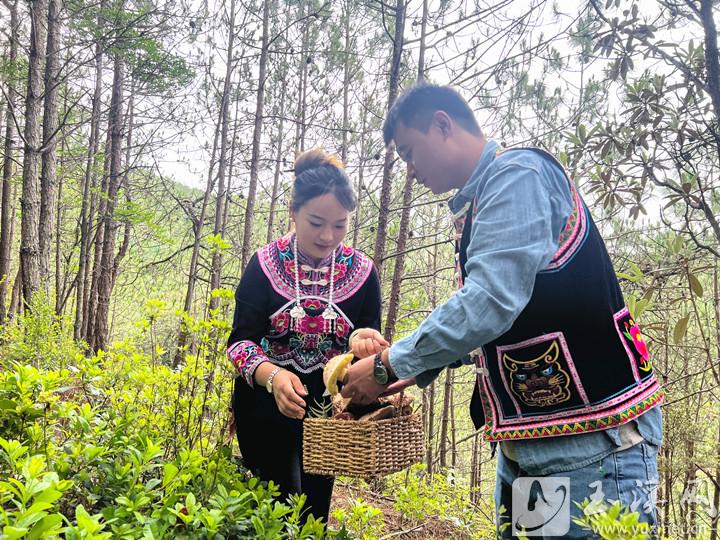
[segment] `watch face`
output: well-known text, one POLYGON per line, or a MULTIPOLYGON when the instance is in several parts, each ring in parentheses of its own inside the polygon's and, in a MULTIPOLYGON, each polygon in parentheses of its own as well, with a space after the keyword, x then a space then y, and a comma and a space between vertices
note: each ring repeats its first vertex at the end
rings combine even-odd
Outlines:
POLYGON ((387 370, 381 362, 378 366, 377 362, 375 366, 373 372, 374 378, 377 383, 382 385, 387 384, 389 376, 387 370))

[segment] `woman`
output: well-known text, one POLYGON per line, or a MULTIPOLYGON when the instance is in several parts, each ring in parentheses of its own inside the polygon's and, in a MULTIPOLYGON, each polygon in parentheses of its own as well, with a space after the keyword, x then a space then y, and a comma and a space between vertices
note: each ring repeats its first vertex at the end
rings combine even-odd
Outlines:
POLYGON ((334 478, 303 473, 302 467, 302 420, 311 408, 318 409, 328 404, 321 372, 328 359, 348 349, 348 342, 354 328, 367 328, 353 333, 358 345, 381 348, 387 345, 377 331, 380 325, 380 287, 377 272, 368 257, 343 243, 356 199, 340 160, 316 148, 302 154, 297 158, 290 214, 296 232, 282 237, 259 249, 250 260, 237 289, 233 327, 228 343, 228 355, 239 373, 234 385, 233 406, 238 441, 246 466, 262 479, 278 484, 283 498, 293 493, 305 493, 310 513, 327 521, 334 478))

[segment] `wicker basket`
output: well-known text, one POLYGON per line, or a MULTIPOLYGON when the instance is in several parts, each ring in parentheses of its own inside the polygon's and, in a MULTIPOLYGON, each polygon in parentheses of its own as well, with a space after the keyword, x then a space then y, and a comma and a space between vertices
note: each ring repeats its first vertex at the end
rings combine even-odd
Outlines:
POLYGON ((339 420, 328 418, 306 418, 304 422, 303 443, 303 466, 306 473, 334 476, 340 475, 361 478, 377 477, 399 471, 422 459, 423 453, 423 437, 422 418, 418 413, 376 421, 365 421, 339 420))

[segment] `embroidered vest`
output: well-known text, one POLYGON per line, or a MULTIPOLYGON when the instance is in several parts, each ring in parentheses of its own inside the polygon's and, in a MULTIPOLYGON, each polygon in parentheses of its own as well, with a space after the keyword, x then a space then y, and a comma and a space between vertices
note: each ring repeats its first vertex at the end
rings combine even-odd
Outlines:
MULTIPOLYGON (((600 430, 626 423, 658 404, 663 396, 649 358, 639 327, 628 311, 606 248, 597 228, 572 181, 568 178, 574 205, 572 213, 561 236, 558 249, 548 266, 538 274, 530 301, 507 332, 474 352, 478 378, 471 405, 471 414, 477 428, 485 426, 485 437, 491 441, 496 441, 565 435, 600 430)), ((461 279, 466 277, 465 266, 475 204, 466 213, 459 240, 457 257, 461 279)), ((539 152, 563 168, 552 155, 540 149, 523 149, 539 152)))

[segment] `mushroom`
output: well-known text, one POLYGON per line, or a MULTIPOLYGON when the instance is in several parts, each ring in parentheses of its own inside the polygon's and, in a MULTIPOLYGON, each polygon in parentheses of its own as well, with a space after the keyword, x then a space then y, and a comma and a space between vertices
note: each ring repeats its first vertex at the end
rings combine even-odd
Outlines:
POLYGON ((337 384, 338 381, 342 382, 346 376, 348 367, 354 357, 352 353, 343 354, 335 356, 328 361, 324 368, 323 375, 323 380, 328 391, 331 396, 335 396, 339 391, 337 384))

